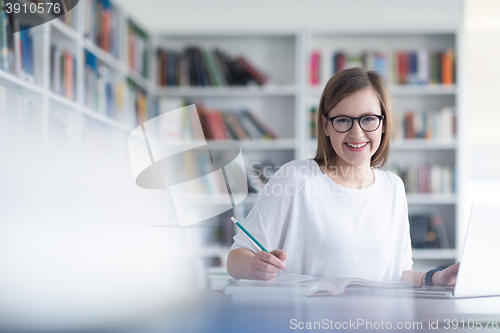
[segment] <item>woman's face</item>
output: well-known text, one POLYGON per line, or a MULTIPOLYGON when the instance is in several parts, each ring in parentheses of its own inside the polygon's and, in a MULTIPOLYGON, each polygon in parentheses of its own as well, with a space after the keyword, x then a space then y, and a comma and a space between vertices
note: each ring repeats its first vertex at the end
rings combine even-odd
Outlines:
MULTIPOLYGON (((335 152, 341 160, 336 159, 335 164, 338 166, 344 164, 355 166, 370 166, 370 160, 377 150, 380 144, 383 131, 383 121, 378 128, 372 132, 365 131, 361 128, 358 120, 352 121, 352 128, 348 131, 344 133, 339 133, 333 128, 332 124, 327 118, 323 117, 323 127, 324 131, 328 136, 335 152)), ((375 92, 371 87, 358 92, 345 98, 334 107, 328 114, 328 118, 339 116, 347 116, 355 118, 361 117, 367 115, 381 115, 380 102, 375 92)), ((374 118, 368 118, 364 125, 374 120, 379 121, 374 118)), ((337 119, 339 122, 339 127, 343 126, 342 119, 337 119)))

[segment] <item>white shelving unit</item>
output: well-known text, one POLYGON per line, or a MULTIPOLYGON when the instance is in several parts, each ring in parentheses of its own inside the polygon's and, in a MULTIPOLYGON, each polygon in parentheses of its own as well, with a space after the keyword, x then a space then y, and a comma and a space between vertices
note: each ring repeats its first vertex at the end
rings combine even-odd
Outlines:
MULTIPOLYGON (((298 157, 299 138, 297 122, 302 111, 301 100, 303 92, 300 86, 301 67, 304 61, 299 52, 300 38, 299 32, 266 33, 232 32, 210 34, 204 32, 185 34, 181 32, 163 36, 159 35, 153 38, 153 54, 157 48, 180 51, 189 46, 196 46, 206 50, 217 48, 232 56, 243 55, 257 68, 269 76, 270 82, 264 86, 222 87, 157 87, 156 94, 157 98, 184 98, 200 102, 206 107, 230 112, 245 108, 267 124, 278 138, 274 140, 247 140, 231 141, 237 143, 244 153, 244 158, 247 165, 256 162, 270 163, 274 168, 298 157)), ((204 279, 206 287, 217 287, 229 278, 225 268, 218 269, 209 268, 204 279), (214 279, 219 282, 214 284, 214 279)), ((206 258, 219 257, 223 267, 230 248, 209 244, 199 255, 206 258)), ((242 221, 246 212, 255 202, 256 195, 249 195, 235 211, 233 216, 242 221)), ((226 202, 223 198, 219 200, 215 199, 204 201, 213 204, 226 202)), ((211 231, 206 228, 200 228, 200 233, 211 231)), ((159 71, 152 67, 154 75, 159 71)), ((169 110, 159 110, 160 113, 169 110)), ((158 80, 153 76, 155 83, 158 80)))
MULTIPOLYGON (((247 108, 263 119, 278 136, 276 140, 248 140, 236 141, 245 153, 247 164, 257 161, 279 166, 293 159, 312 158, 317 143, 309 137, 309 107, 317 105, 324 85, 328 76, 324 76, 320 85, 314 88, 308 85, 309 54, 312 49, 321 49, 327 54, 339 50, 358 52, 366 49, 377 50, 392 50, 426 48, 431 49, 454 48, 457 55, 457 69, 460 62, 461 32, 452 30, 427 31, 423 29, 398 33, 383 31, 341 31, 239 32, 173 32, 167 35, 160 35, 149 32, 150 42, 149 49, 149 79, 129 68, 127 60, 127 41, 124 35, 121 41, 123 52, 119 58, 109 54, 84 36, 86 11, 85 2, 80 2, 73 10, 76 17, 76 29, 56 19, 33 29, 36 46, 36 61, 37 75, 35 83, 28 82, 12 74, 0 70, 0 86, 5 86, 9 93, 19 94, 37 104, 42 121, 41 137, 43 144, 50 144, 54 118, 63 128, 76 130, 74 134, 68 132, 69 141, 83 142, 82 126, 90 124, 104 124, 125 136, 136 126, 93 111, 84 105, 84 90, 85 50, 89 51, 121 80, 131 79, 148 93, 149 105, 157 98, 169 97, 178 98, 192 98, 211 108, 228 109, 247 108), (179 50, 193 44, 207 49, 218 47, 232 55, 242 54, 272 79, 266 86, 230 87, 157 87, 156 52, 157 48, 171 48, 179 50), (52 91, 50 84, 50 46, 54 43, 62 43, 75 53, 77 67, 75 80, 76 88, 75 100, 71 100, 52 91)), ((459 255, 460 236, 457 230, 461 222, 460 213, 462 176, 461 171, 461 149, 462 143, 460 85, 456 85, 417 86, 395 85, 391 87, 396 101, 396 112, 401 112, 411 107, 423 111, 437 109, 444 106, 457 106, 458 137, 451 141, 430 140, 400 140, 393 143, 391 161, 429 161, 450 163, 456 167, 456 195, 438 195, 408 194, 409 212, 429 211, 443 215, 452 249, 414 250, 414 260, 457 260, 459 255)), ((208 245, 209 251, 201 251, 200 256, 225 256, 229 248, 218 245, 208 245)), ((125 35, 127 21, 131 16, 118 7, 121 14, 121 26, 125 35)), ((256 197, 250 194, 242 206, 251 207, 256 197)), ((238 219, 243 219, 245 209, 241 208, 235 214, 238 219)), ((218 204, 216 197, 209 204, 218 204)))
MULTIPOLYGON (((40 73, 40 78, 36 78, 35 83, 29 82, 13 74, 0 70, 0 85, 7 87, 7 93, 13 93, 18 94, 14 86, 21 87, 31 94, 22 94, 24 98, 32 99, 34 93, 41 102, 42 110, 46 117, 45 124, 50 127, 50 118, 53 113, 74 113, 71 117, 75 116, 81 122, 82 117, 89 117, 126 133, 133 129, 133 124, 118 121, 103 114, 90 109, 84 105, 84 90, 85 50, 93 53, 99 61, 113 72, 120 81, 130 78, 150 94, 154 92, 153 85, 150 81, 128 67, 127 62, 127 53, 125 52, 118 58, 110 54, 88 39, 84 37, 84 25, 86 14, 85 2, 77 5, 73 10, 75 22, 75 28, 69 26, 58 19, 53 20, 32 29, 35 49, 35 70, 40 73), (76 66, 74 81, 76 92, 74 99, 69 99, 51 90, 50 48, 52 44, 62 45, 74 54, 76 66)), ((121 26, 125 26, 129 16, 121 9, 117 7, 120 13, 121 26)), ((126 39, 121 39, 122 49, 126 50, 126 39)), ((123 100, 128 101, 129 96, 125 95, 123 100)))

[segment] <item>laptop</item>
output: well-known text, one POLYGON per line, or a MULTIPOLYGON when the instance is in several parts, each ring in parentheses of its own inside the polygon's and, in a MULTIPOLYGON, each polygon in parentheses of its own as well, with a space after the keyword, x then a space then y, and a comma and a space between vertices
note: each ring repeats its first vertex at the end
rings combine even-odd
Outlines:
POLYGON ((442 298, 458 298, 492 296, 500 296, 500 283, 497 282, 500 275, 500 267, 497 261, 497 257, 500 252, 500 242, 498 238, 500 234, 500 202, 482 201, 475 201, 472 206, 462 254, 462 258, 457 276, 456 286, 437 286, 419 287, 411 289, 392 290, 397 294, 423 297, 442 298))

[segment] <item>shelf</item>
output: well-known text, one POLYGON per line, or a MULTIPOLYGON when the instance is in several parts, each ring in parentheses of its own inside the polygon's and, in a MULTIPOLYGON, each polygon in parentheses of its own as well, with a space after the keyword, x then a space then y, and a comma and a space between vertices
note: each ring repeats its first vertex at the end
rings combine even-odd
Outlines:
POLYGON ((0 70, 0 78, 2 78, 18 86, 39 94, 44 94, 46 90, 36 84, 25 80, 21 78, 16 75, 10 73, 3 70, 0 70))
POLYGON ((229 141, 238 144, 242 150, 286 150, 284 149, 290 150, 295 149, 295 139, 276 139, 272 140, 238 140, 240 141, 228 140, 229 141))
POLYGON ((297 86, 275 86, 269 85, 267 86, 261 86, 225 87, 171 87, 169 88, 161 87, 157 89, 157 95, 160 97, 167 97, 171 96, 176 97, 231 97, 252 96, 256 97, 267 96, 294 96, 297 92, 297 86))
MULTIPOLYGON (((222 141, 214 140, 207 140, 206 143, 209 144, 214 144, 212 147, 213 150, 221 150, 228 149, 228 147, 221 146, 217 146, 216 143, 221 142, 228 142, 237 144, 242 150, 282 150, 286 149, 290 150, 295 149, 295 139, 270 139, 268 140, 220 140, 222 141)), ((200 140, 187 140, 181 141, 177 143, 171 143, 160 140, 160 145, 167 146, 182 147, 184 146, 189 148, 193 146, 193 144, 200 145, 204 145, 204 142, 200 140)))
POLYGON ((453 150, 457 148, 456 140, 453 139, 451 140, 427 139, 398 139, 394 140, 391 146, 391 149, 396 150, 449 150, 453 150))
POLYGON ((457 90, 455 85, 392 85, 391 88, 392 93, 397 96, 412 95, 418 96, 427 95, 455 95, 457 90))
POLYGON ((49 100, 56 102, 75 110, 75 111, 80 112, 88 116, 120 130, 127 132, 130 132, 134 129, 126 125, 104 115, 96 112, 71 100, 70 100, 65 97, 53 92, 48 92, 49 100))
POLYGON ((50 100, 55 101, 59 103, 69 107, 76 110, 80 110, 82 107, 82 106, 74 101, 67 98, 57 93, 50 91, 48 94, 50 100))
POLYGON ((128 75, 128 69, 126 65, 119 59, 104 50, 98 46, 88 39, 84 39, 84 48, 95 55, 95 56, 107 66, 120 73, 124 75, 128 75))
POLYGON ((91 117, 115 128, 126 132, 129 133, 134 129, 123 123, 121 123, 104 115, 98 113, 92 110, 85 107, 81 107, 79 111, 86 115, 91 117))
POLYGON ((144 88, 151 89, 152 85, 152 83, 145 78, 139 73, 129 68, 127 73, 128 77, 138 85, 144 88))
MULTIPOLYGON (((390 89, 394 96, 414 96, 437 95, 455 95, 457 91, 456 85, 439 85, 391 85, 390 89)), ((316 98, 317 97, 321 96, 324 86, 317 87, 315 86, 309 88, 312 96, 316 98)))
POLYGON ((81 43, 83 39, 82 36, 77 33, 74 29, 70 27, 65 23, 58 19, 53 19, 55 20, 50 21, 50 24, 57 30, 69 38, 75 41, 75 42, 79 42, 81 43))
POLYGON ((457 202, 457 198, 455 194, 421 194, 407 193, 407 200, 408 204, 417 205, 455 205, 457 202))
POLYGON ((441 259, 441 260, 445 259, 454 260, 456 259, 456 250, 454 249, 413 249, 412 254, 413 259, 426 260, 441 259))
POLYGON ((84 48, 88 51, 92 53, 107 66, 115 71, 131 78, 135 83, 144 88, 151 90, 153 85, 150 81, 139 73, 129 68, 128 65, 108 52, 102 49, 89 39, 81 37, 75 30, 59 20, 55 20, 51 21, 51 25, 57 30, 69 38, 76 42, 83 43, 84 48))

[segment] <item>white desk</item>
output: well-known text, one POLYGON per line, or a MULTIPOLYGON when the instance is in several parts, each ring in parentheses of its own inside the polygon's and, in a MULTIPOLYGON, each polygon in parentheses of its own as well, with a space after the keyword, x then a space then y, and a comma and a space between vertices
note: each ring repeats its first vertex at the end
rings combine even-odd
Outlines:
POLYGON ((351 331, 380 331, 384 330, 408 332, 425 332, 456 331, 464 326, 469 331, 475 331, 481 323, 483 332, 489 320, 488 330, 500 331, 500 297, 492 297, 461 299, 432 299, 401 296, 385 296, 359 291, 350 291, 346 296, 336 297, 312 297, 266 296, 234 297, 214 291, 199 291, 193 300, 187 305, 165 314, 156 320, 154 326, 148 325, 136 327, 139 332, 236 332, 240 333, 251 332, 282 332, 351 331), (316 321, 316 328, 306 329, 308 321, 312 326, 316 321))

